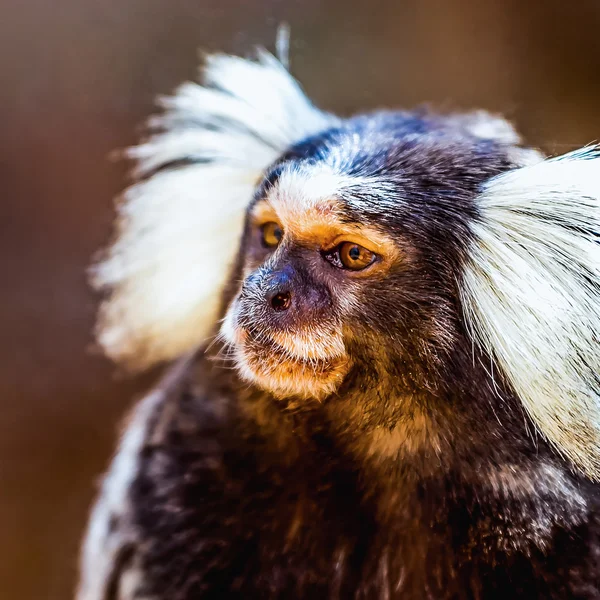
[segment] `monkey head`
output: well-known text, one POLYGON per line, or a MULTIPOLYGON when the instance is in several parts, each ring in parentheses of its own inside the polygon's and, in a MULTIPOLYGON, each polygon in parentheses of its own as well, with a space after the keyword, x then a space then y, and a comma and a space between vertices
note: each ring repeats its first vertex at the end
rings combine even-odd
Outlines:
POLYGON ((108 292, 98 321, 98 341, 110 358, 139 369, 201 348, 220 332, 242 378, 276 396, 319 400, 357 390, 375 403, 384 401, 377 393, 379 382, 392 380, 410 391, 435 387, 456 374, 455 351, 482 361, 490 384, 505 381, 548 442, 591 478, 600 479, 600 351, 600 244, 600 152, 593 146, 551 159, 520 145, 519 137, 505 120, 482 112, 441 116, 422 112, 377 112, 342 120, 313 106, 281 63, 263 51, 256 62, 222 55, 207 58, 202 85, 187 83, 163 103, 165 112, 152 120, 153 136, 128 153, 137 163, 134 183, 122 197, 115 241, 94 271, 95 284, 108 292))
POLYGON ((476 215, 475 199, 479 183, 513 166, 515 148, 475 136, 468 127, 473 122, 404 113, 357 117, 296 145, 266 171, 248 208, 239 261, 240 289, 229 305, 222 329, 242 376, 279 396, 293 395, 322 399, 337 389, 354 364, 365 375, 363 385, 378 381, 398 360, 415 368, 442 366, 456 336, 459 319, 456 297, 461 255, 469 241, 469 221, 476 215))

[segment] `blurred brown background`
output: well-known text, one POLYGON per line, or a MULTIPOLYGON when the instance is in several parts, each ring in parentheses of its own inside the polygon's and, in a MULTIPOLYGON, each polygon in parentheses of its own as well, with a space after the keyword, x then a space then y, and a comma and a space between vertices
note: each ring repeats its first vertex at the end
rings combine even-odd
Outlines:
POLYGON ((123 185, 124 165, 108 162, 109 151, 134 142, 138 124, 152 109, 153 98, 195 75, 197 47, 247 54, 256 43, 272 46, 278 22, 289 22, 292 34, 292 69, 319 106, 344 113, 384 106, 409 106, 427 101, 445 108, 485 108, 509 115, 531 143, 557 153, 600 138, 600 0, 385 0, 0 0, 0 179, 0 296, 2 344, 0 367, 0 600, 59 600, 71 598, 78 545, 96 478, 108 461, 120 416, 130 403, 134 391, 149 382, 117 380, 110 365, 87 352, 95 303, 85 284, 84 268, 94 250, 106 241, 112 219, 111 198, 123 185))

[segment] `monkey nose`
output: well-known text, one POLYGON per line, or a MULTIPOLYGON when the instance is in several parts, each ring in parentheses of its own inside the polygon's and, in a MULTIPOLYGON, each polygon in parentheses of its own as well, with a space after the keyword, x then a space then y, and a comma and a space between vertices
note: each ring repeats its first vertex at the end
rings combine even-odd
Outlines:
POLYGON ((270 296, 269 301, 272 309, 278 312, 286 311, 290 308, 292 300, 292 294, 288 291, 280 291, 270 296))

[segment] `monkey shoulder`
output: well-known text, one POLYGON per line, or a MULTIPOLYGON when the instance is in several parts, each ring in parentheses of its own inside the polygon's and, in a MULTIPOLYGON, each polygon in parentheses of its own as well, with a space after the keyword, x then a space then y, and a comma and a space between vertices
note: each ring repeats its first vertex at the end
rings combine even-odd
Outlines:
POLYGON ((277 413, 236 385, 226 371, 202 360, 179 368, 135 407, 98 499, 83 554, 82 587, 78 600, 142 600, 269 597, 387 597, 420 598, 424 590, 433 590, 438 598, 599 598, 600 564, 598 486, 575 480, 560 469, 544 465, 520 474, 501 468, 477 481, 440 478, 412 486, 399 482, 400 495, 390 488, 388 524, 382 524, 380 509, 386 496, 377 492, 380 481, 357 477, 356 466, 324 439, 321 444, 303 441, 295 452, 295 438, 277 422, 277 413))
MULTIPOLYGON (((462 595, 457 593, 456 597, 578 599, 600 599, 600 487, 570 472, 560 460, 549 463, 541 461, 521 470, 512 465, 490 467, 488 474, 465 487, 457 486, 452 498, 438 516, 436 525, 447 532, 445 536, 453 550, 453 568, 457 574, 456 581, 466 584, 462 595)), ((438 550, 443 553, 444 543, 438 550)))
POLYGON ((143 445, 139 449, 138 467, 128 489, 131 526, 136 536, 137 565, 141 574, 136 592, 140 598, 171 598, 176 587, 178 599, 237 597, 325 597, 333 589, 347 595, 358 585, 356 579, 364 550, 358 541, 367 537, 369 515, 361 508, 354 480, 341 466, 342 459, 319 460, 314 453, 294 450, 294 432, 284 431, 277 421, 278 410, 270 411, 273 402, 261 404, 261 397, 247 397, 255 392, 236 387, 225 371, 202 361, 193 365, 154 407, 143 445))
POLYGON ((157 594, 152 583, 154 575, 168 569, 172 578, 182 558, 191 553, 186 548, 189 541, 206 544, 206 555, 211 555, 211 547, 223 544, 223 535, 216 531, 227 519, 227 508, 220 502, 230 496, 235 479, 226 469, 235 427, 230 426, 236 421, 234 404, 226 386, 210 384, 210 367, 190 356, 172 366, 154 388, 137 402, 125 420, 120 442, 102 482, 91 513, 80 556, 80 578, 76 600, 120 600, 171 597, 157 594))

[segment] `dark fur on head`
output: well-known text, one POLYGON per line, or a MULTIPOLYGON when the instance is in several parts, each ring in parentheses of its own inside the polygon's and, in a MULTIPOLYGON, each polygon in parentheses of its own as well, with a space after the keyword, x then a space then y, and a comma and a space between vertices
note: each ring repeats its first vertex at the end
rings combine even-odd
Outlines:
MULTIPOLYGON (((509 384, 489 371, 490 357, 473 346, 465 325, 459 292, 463 262, 472 240, 471 224, 479 218, 476 200, 485 181, 518 165, 514 145, 501 140, 482 139, 469 130, 469 120, 419 113, 380 113, 353 118, 293 146, 268 169, 251 202, 233 280, 243 282, 240 288, 234 285, 225 296, 230 309, 223 328, 242 376, 279 396, 279 407, 329 412, 338 431, 362 454, 376 454, 379 448, 394 460, 405 453, 436 455, 447 470, 456 468, 469 453, 485 451, 490 438, 510 429, 512 446, 520 439, 535 452, 525 421, 509 384), (366 274, 338 268, 325 258, 322 244, 337 236, 337 223, 365 237, 364 231, 377 233, 369 240, 380 244, 385 265, 366 274), (259 224, 252 215, 260 202, 270 203, 268 219, 279 219, 276 208, 293 219, 278 249, 261 248, 259 224), (269 310, 268 302, 273 286, 280 291, 281 281, 297 303, 284 313, 269 310), (321 196, 318 182, 311 197, 310 183, 333 173, 335 181, 324 184, 327 193, 321 196), (305 229, 316 230, 316 241, 305 235, 305 229), (477 430, 485 422, 485 435, 478 437, 477 430), (327 357, 321 361, 310 360, 315 354, 327 357), (338 183, 340 187, 334 192, 326 186, 338 183), (293 195, 301 187, 304 198, 293 195)), ((485 458, 493 461, 494 449, 485 458)))
MULTIPOLYGON (((387 379, 401 396, 429 389, 440 393, 466 374, 456 372, 454 362, 460 349, 472 346, 466 337, 459 300, 461 262, 471 241, 470 222, 477 218, 476 197, 483 182, 515 165, 509 156, 512 146, 478 138, 443 117, 420 116, 407 113, 393 113, 355 118, 292 147, 267 173, 248 210, 251 216, 257 203, 270 201, 294 218, 277 252, 261 247, 259 227, 251 217, 247 219, 234 280, 242 280, 245 273, 250 273, 241 288, 241 321, 248 330, 268 339, 272 329, 293 336, 297 329, 313 328, 314 338, 330 325, 342 333, 354 388, 363 389, 367 397, 377 393, 377 387, 387 379), (324 244, 338 235, 332 211, 340 225, 354 227, 358 235, 365 227, 390 241, 385 251, 388 264, 370 273, 356 273, 336 267, 324 257, 324 244), (313 197, 297 198, 288 189, 276 194, 282 178, 299 186, 324 176, 324 172, 332 178, 340 178, 339 189, 327 189, 323 197, 316 188, 313 197), (299 306, 283 313, 269 310, 266 301, 272 286, 281 285, 281 278, 299 306), (314 240, 294 234, 299 225, 316 231, 314 240)), ((324 341, 307 339, 305 347, 324 341)), ((276 207, 269 218, 279 219, 276 207)), ((335 188, 337 181, 327 182, 335 188)))
POLYGON ((342 120, 313 108, 281 65, 264 53, 258 63, 223 56, 210 59, 204 87, 184 85, 159 122, 165 131, 133 151, 146 178, 127 192, 119 240, 97 271, 97 281, 113 292, 101 311, 100 341, 112 357, 142 366, 193 351, 170 378, 137 407, 97 504, 84 551, 80 600, 149 598, 160 600, 211 598, 398 598, 407 599, 600 598, 599 494, 600 462, 599 336, 600 332, 600 186, 598 149, 590 148, 550 160, 524 147, 504 120, 482 113, 440 116, 426 112, 381 112, 342 120), (219 316, 223 320, 216 341, 207 348, 201 342, 215 335, 219 316))

